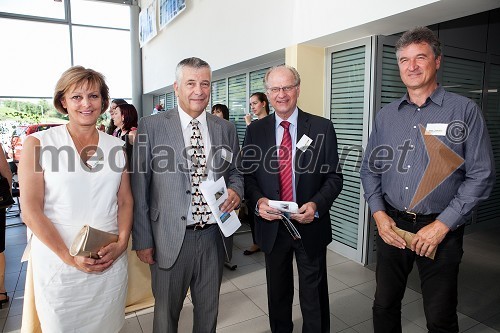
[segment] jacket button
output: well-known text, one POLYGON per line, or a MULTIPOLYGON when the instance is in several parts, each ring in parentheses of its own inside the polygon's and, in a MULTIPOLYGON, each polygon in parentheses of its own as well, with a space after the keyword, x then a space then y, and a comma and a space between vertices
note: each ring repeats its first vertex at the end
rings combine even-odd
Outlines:
POLYGON ((185 221, 186 219, 185 215, 184 217, 183 215, 181 218, 182 221, 185 221))

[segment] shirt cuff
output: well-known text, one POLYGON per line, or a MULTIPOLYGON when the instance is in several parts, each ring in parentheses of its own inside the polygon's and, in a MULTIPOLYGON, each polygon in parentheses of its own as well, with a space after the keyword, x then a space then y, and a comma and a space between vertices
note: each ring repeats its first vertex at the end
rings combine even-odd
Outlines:
POLYGON ((383 199, 379 198, 372 198, 368 203, 372 214, 378 211, 386 211, 385 203, 383 199))
POLYGON ((463 224, 465 223, 465 217, 458 213, 453 209, 449 207, 447 207, 436 219, 442 222, 450 228, 450 232, 455 230, 463 224))

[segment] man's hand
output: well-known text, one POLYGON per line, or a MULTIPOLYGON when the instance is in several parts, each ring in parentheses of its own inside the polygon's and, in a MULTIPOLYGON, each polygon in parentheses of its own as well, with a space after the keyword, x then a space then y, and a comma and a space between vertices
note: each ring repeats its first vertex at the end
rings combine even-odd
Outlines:
POLYGON ((392 226, 396 226, 396 224, 392 218, 388 216, 385 211, 378 211, 373 214, 377 227, 379 235, 386 244, 402 249, 406 248, 406 244, 403 238, 398 235, 392 230, 392 226))
POLYGON ((308 202, 304 204, 299 208, 298 213, 291 214, 290 218, 302 224, 305 224, 310 223, 314 220, 314 216, 317 209, 316 203, 312 202, 308 202))
MULTIPOLYGON (((263 197, 258 200, 257 205, 257 209, 260 217, 261 217, 266 220, 271 221, 278 219, 281 219, 280 214, 281 212, 278 210, 269 206, 268 203, 269 203, 269 199, 263 197)), ((252 209, 252 206, 248 208, 252 209)))
POLYGON ((418 231, 412 241, 411 246, 412 251, 415 251, 417 255, 424 256, 428 257, 433 251, 442 241, 450 230, 444 223, 436 219, 435 221, 424 227, 418 231))
POLYGON ((137 250, 136 253, 137 255, 140 260, 145 263, 151 265, 155 263, 155 262, 153 258, 154 254, 154 249, 152 248, 147 248, 149 249, 137 250))
POLYGON ((229 213, 235 209, 239 206, 241 200, 239 196, 235 191, 231 189, 227 189, 228 195, 227 199, 224 202, 220 207, 219 209, 223 212, 227 212, 229 213))

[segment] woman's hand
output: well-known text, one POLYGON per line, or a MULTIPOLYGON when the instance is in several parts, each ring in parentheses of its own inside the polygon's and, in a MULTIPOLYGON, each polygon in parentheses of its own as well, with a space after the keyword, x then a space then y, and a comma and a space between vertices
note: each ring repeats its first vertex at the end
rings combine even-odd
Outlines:
POLYGON ((100 259, 87 258, 87 257, 80 256, 71 257, 73 258, 74 267, 86 273, 96 273, 101 272, 105 270, 110 267, 113 262, 113 260, 111 260, 107 262, 100 262, 99 263, 100 259))
POLYGON ((251 124, 252 120, 252 115, 250 114, 246 114, 244 117, 245 122, 247 126, 251 124))
POLYGON ((114 262, 127 248, 127 244, 123 244, 120 242, 114 242, 102 248, 98 253, 98 254, 100 258, 96 260, 96 264, 105 264, 109 262, 114 262))

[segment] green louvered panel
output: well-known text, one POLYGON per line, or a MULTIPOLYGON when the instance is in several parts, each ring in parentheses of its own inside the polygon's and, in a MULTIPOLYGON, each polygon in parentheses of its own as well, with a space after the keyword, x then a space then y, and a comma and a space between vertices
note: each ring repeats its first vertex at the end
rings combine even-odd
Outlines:
POLYGON ((246 129, 246 124, 244 120, 244 117, 247 103, 246 74, 240 74, 242 75, 235 76, 228 78, 228 105, 230 113, 230 120, 234 122, 236 126, 237 132, 239 138, 240 144, 242 144, 244 137, 246 129))
POLYGON ((339 152, 343 169, 344 179, 343 190, 330 209, 330 214, 332 221, 332 235, 334 240, 354 249, 358 248, 358 232, 360 217, 359 207, 360 203, 360 180, 358 171, 359 159, 356 158, 356 154, 348 154, 344 156, 341 152, 349 152, 351 147, 360 147, 362 143, 364 102, 365 98, 365 58, 366 46, 362 46, 331 53, 331 83, 330 116, 335 128, 338 140, 339 152))
POLYGON ((170 92, 166 94, 166 98, 165 107, 164 105, 165 110, 167 110, 171 109, 175 107, 177 103, 176 99, 175 94, 174 92, 170 92))
POLYGON ((406 93, 406 89, 400 78, 395 52, 395 48, 393 46, 385 45, 383 46, 382 65, 382 76, 381 99, 381 103, 380 107, 382 107, 389 103, 402 97, 406 93))
MULTIPOLYGON (((266 91, 264 83, 264 78, 266 73, 269 68, 265 68, 260 70, 250 72, 249 80, 250 84, 250 95, 256 92, 259 92, 266 93, 266 91)), ((270 113, 274 112, 273 106, 269 105, 270 107, 270 113)), ((251 112, 252 111, 248 108, 247 107, 247 112, 251 112)))
POLYGON ((482 89, 484 70, 484 63, 475 61, 451 57, 446 57, 443 62, 443 75, 442 84, 447 90, 467 97, 475 101, 478 105, 482 105, 482 89))
POLYGON ((159 104, 160 100, 160 96, 153 96, 153 105, 155 105, 159 104))
POLYGON ((211 97, 211 104, 212 106, 216 104, 222 104, 227 105, 227 86, 226 79, 220 79, 222 80, 214 81, 212 82, 211 97))
POLYGON ((257 92, 264 92, 265 94, 264 80, 265 74, 269 68, 265 68, 260 70, 250 72, 249 83, 250 81, 250 91, 249 89, 250 94, 257 92))
POLYGON ((494 65, 492 64, 489 72, 488 85, 488 95, 487 104, 483 111, 485 118, 492 145, 495 162, 496 174, 496 183, 490 196, 486 201, 479 205, 477 215, 478 223, 487 222, 498 222, 500 214, 500 138, 500 65, 494 65))

